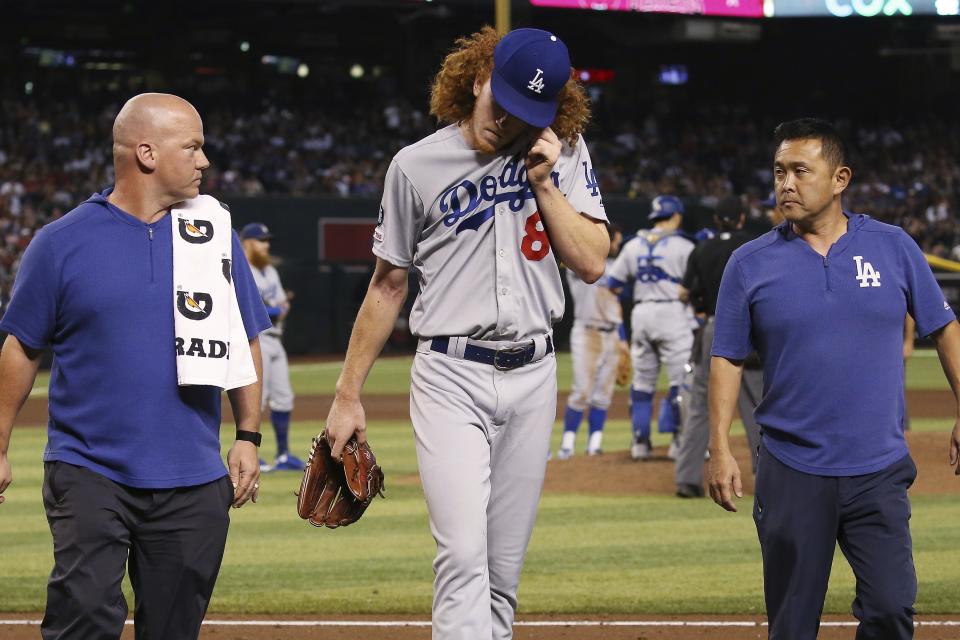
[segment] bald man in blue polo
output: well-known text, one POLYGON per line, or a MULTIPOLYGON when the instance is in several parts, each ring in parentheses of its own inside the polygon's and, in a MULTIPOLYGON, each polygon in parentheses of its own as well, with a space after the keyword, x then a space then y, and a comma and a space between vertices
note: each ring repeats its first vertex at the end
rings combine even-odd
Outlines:
MULTIPOLYGON (((710 383, 711 458, 708 474, 711 497, 727 510, 736 511, 734 497, 742 497, 740 471, 730 451, 728 438, 745 358, 755 347, 763 359, 764 395, 754 415, 762 430, 753 513, 763 556, 765 596, 771 639, 813 640, 817 635, 835 547, 838 542, 856 577, 856 597, 851 608, 859 621, 857 640, 894 640, 912 638, 916 579, 909 526, 910 508, 907 492, 917 474, 904 437, 903 326, 906 313, 915 319, 919 335, 933 337, 955 397, 960 387, 960 328, 918 246, 902 229, 842 210, 841 195, 852 179, 841 138, 828 122, 804 118, 777 126, 774 171, 777 203, 786 220, 770 232, 736 250, 725 268, 718 301, 710 383)), ((948 442, 950 464, 957 467, 960 448, 960 420, 948 442)))

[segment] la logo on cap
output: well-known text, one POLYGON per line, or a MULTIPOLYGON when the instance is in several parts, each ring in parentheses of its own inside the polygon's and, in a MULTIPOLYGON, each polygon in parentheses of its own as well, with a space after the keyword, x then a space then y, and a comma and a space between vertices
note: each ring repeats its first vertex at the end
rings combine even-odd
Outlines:
POLYGON ((532 90, 539 94, 541 93, 545 85, 542 75, 544 70, 537 68, 536 73, 534 77, 528 85, 528 89, 532 90))

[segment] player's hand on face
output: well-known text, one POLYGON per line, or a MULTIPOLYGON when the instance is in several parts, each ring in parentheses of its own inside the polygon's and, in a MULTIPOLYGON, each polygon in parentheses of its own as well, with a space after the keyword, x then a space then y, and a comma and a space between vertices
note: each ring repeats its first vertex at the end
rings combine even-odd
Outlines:
POLYGON ((708 466, 707 476, 710 495, 715 502, 726 510, 733 512, 737 511, 734 501, 734 496, 742 499, 743 493, 739 466, 730 452, 717 453, 711 452, 711 456, 708 466))
MULTIPOLYGON (((960 475, 960 419, 958 419, 951 434, 949 457, 950 465, 955 468, 955 475, 960 475)), ((0 491, 2 491, 3 487, 0 483, 0 491)))
POLYGON ((239 508, 249 500, 256 502, 258 496, 260 471, 258 449, 252 442, 236 440, 230 450, 227 459, 230 478, 234 488, 234 500, 232 504, 233 508, 239 508))
POLYGON ((366 442, 365 412, 359 399, 350 400, 337 397, 334 401, 327 418, 326 428, 327 440, 331 447, 331 455, 335 460, 339 460, 345 445, 355 433, 359 443, 366 442))
POLYGON ((2 495, 12 482, 12 469, 7 456, 0 454, 0 505, 5 501, 5 497, 2 495))
POLYGON ((536 133, 525 158, 525 164, 528 180, 531 185, 541 185, 551 180, 551 173, 560 156, 562 145, 556 133, 548 127, 536 133))

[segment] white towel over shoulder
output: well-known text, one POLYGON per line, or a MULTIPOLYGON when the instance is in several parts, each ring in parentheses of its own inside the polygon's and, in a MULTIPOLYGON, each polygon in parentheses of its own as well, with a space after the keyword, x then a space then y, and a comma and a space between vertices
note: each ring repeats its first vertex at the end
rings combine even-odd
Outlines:
POLYGON ((178 385, 206 385, 219 387, 227 390, 252 384, 257 380, 256 372, 232 280, 232 223, 229 211, 211 196, 201 195, 183 203, 171 212, 173 247, 174 307, 178 385))

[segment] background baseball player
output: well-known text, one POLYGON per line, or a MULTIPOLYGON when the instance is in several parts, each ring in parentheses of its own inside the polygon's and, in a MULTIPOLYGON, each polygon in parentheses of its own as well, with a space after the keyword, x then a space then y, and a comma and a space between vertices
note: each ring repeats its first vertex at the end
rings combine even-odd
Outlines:
POLYGON ((634 459, 645 460, 651 456, 650 429, 653 397, 661 365, 666 367, 670 388, 659 413, 658 426, 661 433, 676 433, 681 423, 678 396, 685 374, 693 343, 692 327, 694 323, 690 308, 679 299, 679 287, 694 243, 677 232, 682 222, 683 205, 678 197, 662 194, 654 199, 648 219, 655 222, 652 229, 639 231, 636 237, 627 242, 610 270, 608 285, 617 294, 629 281, 634 283, 634 305, 631 315, 631 354, 634 375, 631 390, 631 418, 634 437, 631 454, 634 459))
POLYGON ((294 394, 290 383, 288 359, 282 341, 283 325, 290 308, 289 299, 270 256, 270 242, 272 237, 266 225, 261 223, 250 223, 243 227, 241 236, 243 247, 258 289, 266 307, 273 326, 261 334, 261 350, 263 362, 263 375, 262 409, 269 405, 271 422, 275 432, 277 444, 277 455, 272 465, 261 460, 261 469, 265 471, 278 470, 303 470, 304 463, 289 452, 288 436, 292 410, 294 405, 294 394))
MULTIPOLYGON (((690 498, 703 496, 704 459, 709 440, 708 387, 717 299, 724 267, 734 251, 753 237, 743 229, 746 221, 746 212, 739 197, 731 196, 719 201, 714 218, 718 234, 697 246, 691 254, 679 293, 682 300, 691 302, 698 315, 703 315, 703 322, 693 348, 693 378, 688 390, 683 392, 681 406, 685 408, 682 432, 676 457, 675 476, 677 497, 690 498)), ((760 444, 760 429, 754 417, 754 412, 762 396, 763 374, 759 357, 753 352, 744 362, 743 377, 738 399, 738 408, 748 439, 751 451, 755 454, 760 444)), ((753 459, 755 472, 756 458, 754 454, 753 459)))
POLYGON ((584 92, 572 79, 568 49, 554 34, 534 29, 518 29, 501 40, 490 27, 458 41, 458 48, 447 56, 433 84, 431 114, 450 125, 397 153, 388 170, 374 243, 377 265, 354 328, 326 428, 336 458, 352 434, 365 441, 365 419, 359 396, 363 382, 391 330, 406 295, 408 268, 415 267, 421 288, 410 317, 410 329, 420 340, 411 375, 411 412, 420 474, 438 552, 434 565, 433 639, 500 640, 511 638, 520 576, 542 486, 556 406, 556 366, 550 328, 563 314, 564 300, 557 258, 589 283, 603 275, 609 242, 598 185, 581 132, 589 114, 584 92))
MULTIPOLYGON (((584 283, 574 272, 567 270, 566 274, 574 312, 574 322, 571 331, 570 342, 573 370, 573 382, 564 417, 564 429, 557 457, 561 460, 567 459, 574 454, 576 435, 584 414, 589 407, 588 417, 589 433, 586 451, 588 456, 601 453, 603 430, 613 393, 620 353, 629 349, 622 321, 622 309, 619 299, 606 287, 603 279, 593 284, 584 283)), ((607 262, 608 271, 619 251, 623 233, 614 225, 609 225, 610 247, 607 262)))

